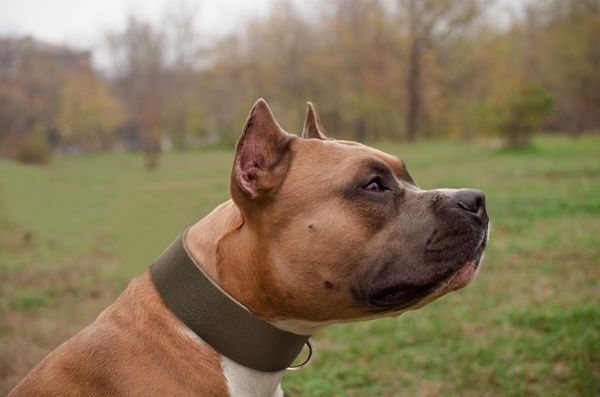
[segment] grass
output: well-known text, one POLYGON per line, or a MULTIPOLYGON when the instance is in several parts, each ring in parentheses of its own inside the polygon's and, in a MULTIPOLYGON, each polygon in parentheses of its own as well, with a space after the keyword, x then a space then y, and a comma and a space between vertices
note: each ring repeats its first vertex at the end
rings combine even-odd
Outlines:
MULTIPOLYGON (((587 136, 576 140, 546 137, 537 139, 530 150, 494 150, 482 144, 454 142, 426 142, 413 145, 379 144, 380 149, 403 157, 414 179, 425 189, 440 187, 475 187, 484 190, 493 227, 487 257, 477 278, 468 288, 449 295, 420 310, 397 318, 330 327, 314 335, 319 353, 308 369, 287 373, 282 385, 288 396, 591 396, 600 395, 600 164, 600 138, 587 136)), ((131 277, 142 272, 181 231, 228 198, 228 178, 233 152, 205 151, 164 155, 159 171, 144 171, 140 157, 128 154, 58 159, 44 168, 0 162, 3 196, 0 200, 11 223, 0 235, 0 394, 5 393, 50 350, 85 326, 118 295, 131 277)))

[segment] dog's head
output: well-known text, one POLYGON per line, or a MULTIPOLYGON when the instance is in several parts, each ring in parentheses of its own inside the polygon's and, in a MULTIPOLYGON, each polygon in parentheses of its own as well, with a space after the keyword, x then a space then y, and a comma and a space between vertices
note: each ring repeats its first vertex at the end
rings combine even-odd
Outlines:
POLYGON ((261 281, 270 298, 256 309, 262 316, 272 320, 296 320, 306 325, 306 331, 331 323, 398 315, 404 311, 419 308, 449 292, 466 286, 476 274, 488 239, 488 220, 483 192, 471 189, 440 189, 425 191, 418 187, 399 158, 358 143, 331 139, 327 137, 313 106, 309 105, 302 138, 288 134, 277 124, 265 102, 259 99, 251 111, 238 144, 231 177, 230 193, 244 220, 244 227, 251 231, 263 259, 267 281, 261 281))

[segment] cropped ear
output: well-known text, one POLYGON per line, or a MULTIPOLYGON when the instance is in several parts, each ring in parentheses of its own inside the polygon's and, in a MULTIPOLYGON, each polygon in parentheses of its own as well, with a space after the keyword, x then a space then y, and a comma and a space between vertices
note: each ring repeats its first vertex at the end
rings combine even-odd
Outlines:
POLYGON ((308 101, 308 106, 303 131, 302 137, 305 139, 311 139, 313 138, 323 140, 331 139, 326 136, 325 131, 321 123, 318 115, 312 103, 308 101))
POLYGON ((293 137, 282 129, 274 118, 267 104, 263 99, 259 99, 251 110, 237 144, 236 153, 232 170, 230 192, 234 201, 242 210, 249 203, 263 200, 271 196, 272 192, 280 186, 289 166, 291 155, 290 143, 293 137))

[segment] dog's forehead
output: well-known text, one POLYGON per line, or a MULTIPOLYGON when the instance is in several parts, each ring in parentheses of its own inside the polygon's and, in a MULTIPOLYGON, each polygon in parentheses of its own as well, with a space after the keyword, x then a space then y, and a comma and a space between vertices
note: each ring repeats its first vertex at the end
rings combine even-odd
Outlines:
POLYGON ((380 160, 388 166, 396 176, 404 176, 407 172, 405 164, 399 157, 386 153, 382 151, 356 142, 346 141, 332 141, 333 144, 337 144, 340 148, 348 150, 351 153, 355 153, 357 160, 364 159, 370 159, 376 161, 380 160))
POLYGON ((399 158, 376 149, 356 142, 336 140, 297 139, 295 143, 295 159, 293 168, 295 174, 310 175, 312 181, 315 182, 320 180, 336 184, 343 184, 348 183, 358 177, 364 176, 365 172, 376 172, 386 167, 400 180, 415 183, 407 172, 404 162, 399 158))

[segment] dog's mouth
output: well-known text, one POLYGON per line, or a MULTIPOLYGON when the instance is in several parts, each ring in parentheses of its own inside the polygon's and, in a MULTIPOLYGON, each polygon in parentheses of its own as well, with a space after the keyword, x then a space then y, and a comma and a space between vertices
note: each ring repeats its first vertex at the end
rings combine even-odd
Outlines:
POLYGON ((434 299, 448 293, 465 287, 473 280, 477 273, 483 256, 483 252, 487 244, 488 235, 487 230, 478 247, 464 264, 457 269, 451 268, 440 274, 436 281, 421 285, 415 285, 400 283, 378 289, 373 292, 367 297, 370 304, 379 310, 390 311, 395 311, 407 309, 417 305, 427 297, 435 295, 434 299))
POLYGON ((397 285, 391 287, 379 290, 369 296, 369 303, 378 308, 398 310, 404 309, 409 307, 431 293, 435 288, 435 283, 421 286, 397 285))

